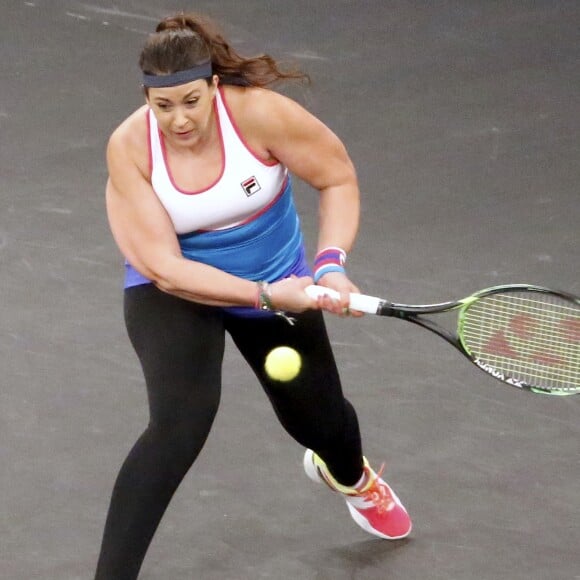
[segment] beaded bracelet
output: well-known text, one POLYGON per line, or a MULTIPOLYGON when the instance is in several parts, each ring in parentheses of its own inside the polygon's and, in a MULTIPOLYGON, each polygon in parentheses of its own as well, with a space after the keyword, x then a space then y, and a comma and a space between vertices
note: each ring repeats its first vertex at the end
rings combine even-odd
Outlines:
POLYGON ((270 286, 268 282, 264 281, 257 281, 257 294, 254 306, 257 309, 265 311, 274 311, 271 294, 272 295, 270 286))
POLYGON ((345 273, 344 265, 346 261, 347 254, 344 250, 338 247, 327 247, 317 253, 314 263, 314 273, 313 278, 316 284, 326 273, 334 272, 345 273))
POLYGON ((289 325, 294 325, 295 319, 287 314, 283 311, 274 308, 272 300, 272 291, 269 283, 265 281, 257 281, 257 293, 254 305, 255 308, 262 311, 270 312, 284 319, 289 325))

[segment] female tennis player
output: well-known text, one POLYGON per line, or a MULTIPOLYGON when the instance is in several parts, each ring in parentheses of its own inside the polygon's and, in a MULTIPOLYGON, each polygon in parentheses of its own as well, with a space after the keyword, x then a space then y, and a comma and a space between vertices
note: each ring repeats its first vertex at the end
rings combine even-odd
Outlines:
POLYGON ((123 463, 113 490, 96 573, 96 580, 135 580, 156 529, 174 493, 202 449, 218 410, 225 337, 228 333, 264 388, 283 427, 305 449, 304 466, 309 478, 326 485, 345 499, 353 520, 369 533, 388 540, 408 536, 412 524, 399 499, 363 457, 357 414, 343 394, 322 313, 348 314, 348 293, 359 291, 345 273, 344 262, 357 234, 359 217, 359 192, 354 168, 340 140, 322 123, 295 102, 268 88, 276 81, 308 78, 299 72, 285 71, 267 54, 248 59, 239 55, 207 19, 182 14, 164 19, 145 43, 140 58, 146 104, 130 115, 112 134, 107 151, 109 178, 106 190, 107 210, 112 233, 126 261, 124 300, 126 328, 143 369, 150 408, 150 422, 123 463), (319 233, 313 269, 308 266, 301 227, 293 199, 291 174, 319 191, 319 233), (264 371, 265 356, 280 344, 295 348, 303 357, 302 371, 290 384, 273 381, 264 371), (340 299, 310 298, 303 289, 314 282, 340 292, 340 299))

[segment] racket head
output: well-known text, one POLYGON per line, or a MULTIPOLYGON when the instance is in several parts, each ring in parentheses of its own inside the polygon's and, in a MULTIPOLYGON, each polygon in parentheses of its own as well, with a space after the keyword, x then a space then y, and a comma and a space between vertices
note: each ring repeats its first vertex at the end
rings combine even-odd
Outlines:
POLYGON ((480 292, 465 300, 459 311, 457 334, 461 348, 477 366, 503 382, 538 393, 554 395, 570 395, 580 393, 580 299, 570 294, 536 286, 515 285, 494 287, 480 292))

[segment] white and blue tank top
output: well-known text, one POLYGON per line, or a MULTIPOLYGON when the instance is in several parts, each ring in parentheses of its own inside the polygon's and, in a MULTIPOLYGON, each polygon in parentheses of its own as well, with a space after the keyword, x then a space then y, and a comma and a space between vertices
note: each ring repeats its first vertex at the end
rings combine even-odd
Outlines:
MULTIPOLYGON (((147 111, 147 116, 152 187, 173 222, 183 256, 189 259, 213 266, 236 276, 251 280, 275 281, 293 274, 300 276, 311 274, 306 261, 300 222, 294 203, 290 176, 285 166, 278 162, 268 163, 258 158, 250 149, 239 132, 225 102, 222 88, 216 92, 214 107, 222 151, 222 169, 216 181, 201 191, 184 191, 176 185, 168 165, 164 140, 151 109, 147 111)), ((126 263, 125 288, 151 282, 126 263)))

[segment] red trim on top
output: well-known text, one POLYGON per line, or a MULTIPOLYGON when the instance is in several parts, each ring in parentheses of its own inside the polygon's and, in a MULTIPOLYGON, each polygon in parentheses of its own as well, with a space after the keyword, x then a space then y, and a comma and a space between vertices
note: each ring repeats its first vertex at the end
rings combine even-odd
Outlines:
POLYGON ((153 169, 153 158, 151 136, 151 130, 150 115, 154 113, 152 113, 151 109, 147 109, 146 112, 147 136, 148 149, 149 173, 149 178, 151 182, 151 178, 153 169))
POLYGON ((252 156, 256 158, 257 161, 266 166, 270 167, 275 166, 281 163, 277 160, 269 162, 263 159, 251 148, 239 129, 235 121, 231 110, 228 106, 226 101, 223 87, 218 87, 222 100, 223 104, 231 124, 238 137, 244 146, 252 156))
POLYGON ((158 132, 166 171, 171 183, 175 190, 184 195, 197 195, 205 192, 217 185, 224 175, 226 164, 225 148, 217 104, 214 99, 213 106, 217 124, 222 158, 222 166, 218 177, 209 185, 201 190, 193 191, 187 191, 180 188, 175 181, 168 162, 164 136, 158 127, 158 132))

